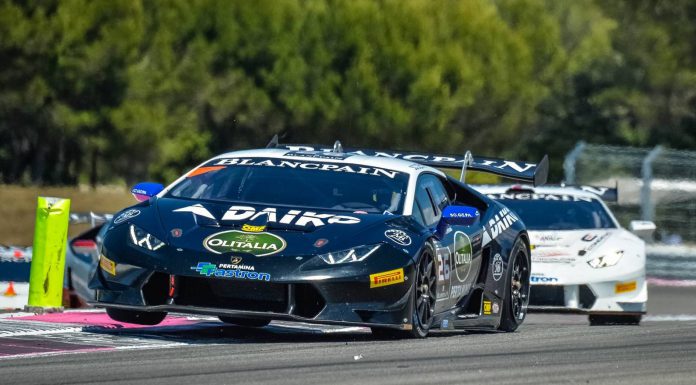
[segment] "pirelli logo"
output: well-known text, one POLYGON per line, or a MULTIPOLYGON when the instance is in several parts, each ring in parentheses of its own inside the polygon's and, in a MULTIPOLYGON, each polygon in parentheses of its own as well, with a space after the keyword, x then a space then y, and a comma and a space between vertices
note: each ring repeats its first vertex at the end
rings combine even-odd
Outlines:
POLYGON ((102 269, 110 274, 115 276, 116 274, 116 263, 101 255, 100 257, 99 264, 102 269))
POLYGON ((392 270, 380 273, 370 275, 370 288, 374 288, 381 287, 404 282, 404 271, 402 267, 398 269, 392 270))

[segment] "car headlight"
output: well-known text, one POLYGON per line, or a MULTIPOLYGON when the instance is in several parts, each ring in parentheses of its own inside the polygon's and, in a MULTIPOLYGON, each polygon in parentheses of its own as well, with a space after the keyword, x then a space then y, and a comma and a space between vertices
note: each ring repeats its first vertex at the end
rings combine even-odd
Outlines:
POLYGON ((616 265, 622 257, 625 251, 617 251, 612 253, 606 254, 595 258, 587 262, 591 267, 596 268, 601 268, 616 265))
POLYGON ((136 226, 131 224, 130 227, 130 238, 133 244, 151 251, 155 251, 164 246, 165 244, 160 240, 143 230, 136 226))
POLYGON ((353 248, 336 252, 331 252, 317 256, 329 265, 363 261, 365 259, 375 252, 382 244, 378 244, 376 245, 370 245, 360 246, 353 248))

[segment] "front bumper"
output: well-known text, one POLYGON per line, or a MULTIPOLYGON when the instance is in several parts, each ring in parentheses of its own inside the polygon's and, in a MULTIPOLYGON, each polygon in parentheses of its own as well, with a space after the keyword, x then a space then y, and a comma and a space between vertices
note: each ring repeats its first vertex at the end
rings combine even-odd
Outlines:
POLYGON ((269 280, 251 280, 198 275, 185 264, 186 268, 147 266, 120 263, 111 270, 98 267, 90 285, 96 292, 96 301, 89 304, 100 307, 150 312, 173 312, 274 320, 284 320, 326 324, 387 327, 407 330, 411 328, 412 284, 415 273, 413 261, 406 255, 391 254, 386 258, 376 258, 365 263, 353 263, 333 268, 315 264, 308 264, 287 269, 287 264, 283 264, 284 271, 280 273, 262 265, 269 259, 256 261, 257 271, 274 272, 269 280), (371 285, 371 275, 395 270, 400 271, 401 279, 392 283, 371 285))
POLYGON ((529 310, 535 312, 551 312, 589 314, 645 314, 647 302, 647 285, 644 275, 620 281, 595 282, 584 284, 553 285, 549 284, 532 284, 531 288, 529 310))

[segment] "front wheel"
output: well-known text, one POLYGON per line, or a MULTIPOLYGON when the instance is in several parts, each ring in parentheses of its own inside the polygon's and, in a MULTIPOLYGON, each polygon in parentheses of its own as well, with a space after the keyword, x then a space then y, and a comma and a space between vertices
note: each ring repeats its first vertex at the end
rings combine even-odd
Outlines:
POLYGON ((136 311, 113 308, 106 308, 106 311, 109 317, 116 321, 135 324, 146 325, 156 325, 163 321, 167 314, 166 312, 148 312, 136 311))
POLYGON ((518 238, 513 247, 510 256, 506 277, 506 291, 503 303, 501 319, 499 330, 507 332, 513 332, 522 324, 526 316, 529 301, 530 285, 530 260, 527 246, 521 238, 518 238))
POLYGON ((593 314, 588 317, 591 326, 618 325, 639 325, 643 315, 611 315, 593 314))
POLYGON ((412 306, 413 310, 411 318, 412 322, 412 329, 409 331, 373 327, 372 334, 380 338, 426 338, 433 321, 434 307, 436 300, 436 292, 437 278, 435 264, 435 248, 428 242, 418 260, 414 282, 412 289, 412 306))

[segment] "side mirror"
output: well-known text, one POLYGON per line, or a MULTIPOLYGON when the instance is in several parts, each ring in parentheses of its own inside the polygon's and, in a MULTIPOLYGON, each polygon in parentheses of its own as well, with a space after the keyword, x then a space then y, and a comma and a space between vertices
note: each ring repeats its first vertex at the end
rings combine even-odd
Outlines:
POLYGON ((633 234, 646 241, 651 241, 654 233, 656 229, 656 225, 650 221, 645 221, 635 220, 630 222, 629 229, 633 234))
POLYGON ((161 192, 165 188, 162 184, 150 182, 142 182, 135 185, 131 190, 131 192, 137 201, 142 202, 147 200, 161 192))
POLYGON ((480 214, 479 210, 473 207, 467 206, 460 206, 452 205, 444 208, 442 215, 442 220, 446 223, 450 225, 457 225, 470 226, 476 223, 480 218, 480 214))

